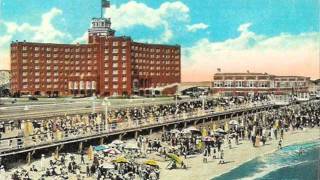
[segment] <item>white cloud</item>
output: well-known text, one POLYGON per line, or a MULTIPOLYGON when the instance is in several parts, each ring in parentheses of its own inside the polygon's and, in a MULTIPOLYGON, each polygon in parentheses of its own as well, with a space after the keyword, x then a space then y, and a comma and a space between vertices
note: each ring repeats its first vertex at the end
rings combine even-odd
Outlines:
POLYGON ((189 9, 186 5, 179 1, 175 2, 166 2, 161 4, 159 8, 152 8, 142 3, 139 3, 135 1, 130 1, 127 3, 123 4, 118 7, 113 4, 110 9, 107 10, 105 16, 113 19, 112 23, 112 27, 117 30, 129 28, 137 25, 141 25, 151 29, 160 28, 165 29, 162 35, 156 39, 148 40, 154 42, 168 42, 173 36, 172 28, 171 25, 173 21, 183 22, 187 22, 189 19, 189 9))
POLYGON ((52 25, 52 20, 56 17, 62 14, 62 10, 56 8, 52 8, 51 10, 45 13, 41 16, 41 23, 38 25, 32 25, 28 23, 26 23, 18 24, 14 22, 0 21, 6 28, 6 33, 12 35, 19 33, 29 34, 29 38, 25 38, 31 41, 42 42, 60 42, 65 38, 71 37, 70 36, 70 35, 55 28, 53 24, 52 25))
POLYGON ((281 34, 277 36, 269 37, 257 34, 249 30, 251 23, 247 23, 238 27, 240 34, 237 38, 226 40, 222 42, 213 42, 207 39, 202 39, 195 43, 192 47, 184 48, 183 51, 183 56, 182 71, 183 81, 189 81, 212 80, 212 76, 217 68, 221 68, 223 72, 246 72, 246 70, 250 70, 252 72, 267 72, 272 74, 287 75, 305 75, 317 78, 319 74, 319 48, 320 33, 304 33, 296 35, 286 34, 281 34))
POLYGON ((88 32, 86 31, 82 36, 77 38, 72 42, 73 44, 78 43, 87 43, 88 41, 88 32))
POLYGON ((66 39, 71 37, 71 35, 59 30, 53 25, 53 21, 55 18, 63 13, 60 9, 56 8, 52 8, 52 9, 42 15, 40 24, 36 25, 32 25, 28 23, 19 24, 15 22, 6 21, 0 19, 0 25, 5 27, 6 31, 0 38, 0 69, 9 69, 9 55, 10 49, 9 51, 10 41, 16 36, 22 34, 25 40, 30 41, 41 42, 45 42, 58 43, 63 41, 66 39))
POLYGON ((203 23, 196 23, 198 24, 187 25, 187 31, 191 32, 195 32, 199 30, 203 30, 208 28, 208 25, 203 23))

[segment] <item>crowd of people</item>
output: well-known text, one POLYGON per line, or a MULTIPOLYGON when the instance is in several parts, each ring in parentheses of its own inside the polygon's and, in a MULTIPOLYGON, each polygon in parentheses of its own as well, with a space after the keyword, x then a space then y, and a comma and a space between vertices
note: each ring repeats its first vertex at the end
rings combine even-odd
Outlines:
POLYGON ((143 124, 160 122, 166 120, 165 117, 184 115, 205 110, 214 110, 215 107, 219 107, 225 109, 235 106, 261 101, 266 101, 265 97, 261 96, 262 97, 246 98, 248 97, 241 98, 233 97, 229 98, 211 99, 205 100, 199 99, 186 102, 186 101, 177 103, 135 107, 133 108, 109 109, 107 119, 104 112, 100 113, 73 115, 66 115, 53 118, 47 118, 42 120, 10 121, 6 125, 4 122, 0 123, 0 140, 5 138, 7 142, 3 143, 11 146, 22 147, 25 145, 36 145, 42 142, 48 142, 65 138, 86 135, 94 133, 98 133, 101 131, 109 131, 131 126, 138 126, 143 124), (5 133, 12 131, 18 132, 13 137, 18 137, 15 142, 8 140, 9 136, 5 133))
MULTIPOLYGON (((187 169, 186 159, 193 155, 203 155, 203 163, 207 163, 209 158, 217 159, 218 164, 225 164, 224 148, 233 149, 234 146, 239 146, 239 141, 251 141, 254 148, 258 148, 265 145, 269 141, 273 139, 277 139, 279 149, 281 148, 285 138, 284 134, 290 130, 298 130, 306 128, 320 127, 320 101, 313 101, 302 104, 297 104, 240 116, 235 119, 221 123, 217 122, 209 125, 203 125, 199 128, 194 127, 175 129, 163 133, 161 137, 151 138, 140 136, 134 141, 137 147, 126 148, 125 143, 111 143, 114 145, 106 145, 109 151, 103 150, 95 150, 91 159, 88 150, 77 155, 71 154, 53 154, 48 164, 44 165, 44 157, 40 159, 40 164, 33 164, 30 169, 23 169, 17 170, 12 173, 12 179, 32 179, 30 174, 40 173, 43 180, 49 177, 59 177, 66 180, 71 174, 80 179, 86 177, 92 177, 92 179, 112 179, 116 180, 127 179, 149 179, 155 180, 160 178, 160 171, 157 164, 141 162, 139 159, 147 160, 150 154, 156 154, 169 162, 166 168, 170 169, 181 168, 187 169)), ((236 98, 205 101, 204 106, 202 100, 172 104, 152 106, 128 109, 117 109, 109 111, 109 116, 118 118, 117 123, 123 121, 140 121, 151 116, 155 118, 165 116, 190 112, 205 108, 205 110, 212 109, 217 106, 222 106, 226 109, 233 104, 240 105, 248 102, 265 101, 265 99, 260 97, 255 99, 236 98)), ((86 134, 91 131, 95 131, 95 125, 105 126, 104 114, 99 114, 68 116, 36 122, 31 122, 33 130, 31 135, 37 134, 37 132, 48 134, 55 138, 54 132, 67 131, 86 134)), ((13 128, 19 129, 23 132, 28 128, 25 122, 12 123, 13 128)), ((110 126, 112 121, 107 121, 110 126)))

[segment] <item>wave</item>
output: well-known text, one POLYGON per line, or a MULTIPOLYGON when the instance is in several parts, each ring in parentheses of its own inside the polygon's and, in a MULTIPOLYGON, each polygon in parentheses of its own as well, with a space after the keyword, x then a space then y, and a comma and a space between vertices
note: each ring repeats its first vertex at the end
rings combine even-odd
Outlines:
POLYGON ((284 147, 280 150, 276 151, 273 153, 261 156, 254 159, 245 163, 222 175, 217 177, 217 179, 240 179, 244 180, 261 179, 268 179, 269 174, 279 173, 279 172, 288 168, 295 168, 301 164, 312 163, 318 163, 314 161, 318 161, 317 154, 318 149, 320 146, 320 141, 312 141, 288 146, 284 147), (298 153, 301 148, 305 152, 301 155, 298 153))
POLYGON ((297 163, 297 162, 286 165, 279 165, 269 164, 264 166, 264 167, 257 169, 256 173, 248 175, 248 176, 239 179, 243 180, 247 180, 258 179, 264 177, 272 172, 288 167, 293 166, 299 165, 305 163, 310 163, 310 161, 303 161, 297 163))

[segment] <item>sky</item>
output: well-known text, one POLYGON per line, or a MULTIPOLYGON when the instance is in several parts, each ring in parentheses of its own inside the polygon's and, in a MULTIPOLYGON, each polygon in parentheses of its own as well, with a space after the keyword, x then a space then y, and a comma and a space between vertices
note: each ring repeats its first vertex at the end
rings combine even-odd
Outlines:
MULTIPOLYGON (((320 35, 319 31, 320 25, 320 0, 203 0, 199 1, 191 0, 176 1, 172 0, 111 0, 111 7, 103 11, 103 16, 111 18, 112 28, 116 30, 116 35, 123 35, 130 36, 136 41, 153 43, 180 44, 182 51, 182 81, 211 81, 214 73, 220 68, 222 72, 259 72, 280 75, 297 75, 308 76, 314 79, 318 79, 320 75, 320 35)), ((91 18, 100 16, 100 0, 52 0, 48 1, 38 0, 0 0, 0 69, 10 69, 10 43, 15 40, 22 41, 61 43, 87 43, 87 31, 89 27, 91 18)))

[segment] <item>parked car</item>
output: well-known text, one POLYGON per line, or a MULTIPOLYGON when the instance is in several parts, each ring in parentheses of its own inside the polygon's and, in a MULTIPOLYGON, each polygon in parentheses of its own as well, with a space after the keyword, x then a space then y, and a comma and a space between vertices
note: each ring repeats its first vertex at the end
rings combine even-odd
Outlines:
POLYGON ((38 101, 38 98, 34 96, 30 96, 27 98, 31 101, 38 101))

